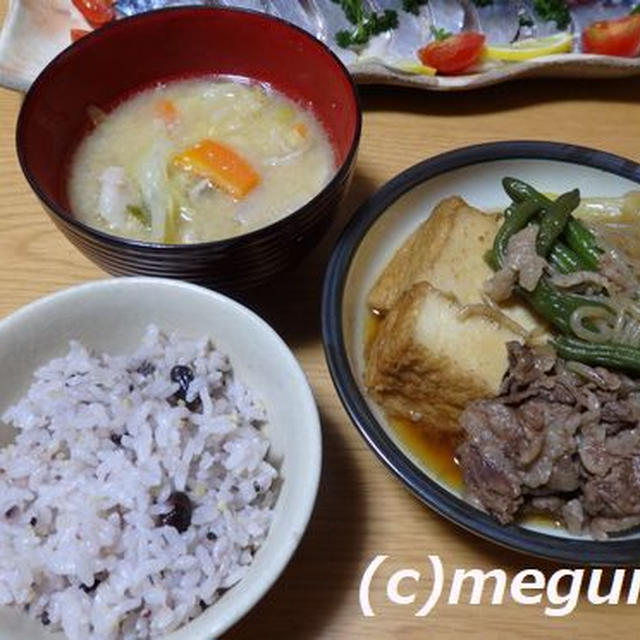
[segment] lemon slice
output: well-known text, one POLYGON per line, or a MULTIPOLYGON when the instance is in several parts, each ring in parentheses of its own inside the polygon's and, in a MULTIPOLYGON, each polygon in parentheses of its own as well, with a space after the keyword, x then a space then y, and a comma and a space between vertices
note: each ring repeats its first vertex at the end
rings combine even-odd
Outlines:
POLYGON ((573 38, 571 33, 563 32, 549 36, 538 38, 528 38, 505 45, 495 45, 487 46, 485 56, 490 59, 506 61, 523 61, 542 56, 568 52, 572 50, 573 38))
POLYGON ((421 64, 420 62, 408 59, 401 60, 398 60, 391 64, 387 65, 390 69, 404 73, 411 74, 431 76, 436 75, 437 71, 435 68, 421 64))

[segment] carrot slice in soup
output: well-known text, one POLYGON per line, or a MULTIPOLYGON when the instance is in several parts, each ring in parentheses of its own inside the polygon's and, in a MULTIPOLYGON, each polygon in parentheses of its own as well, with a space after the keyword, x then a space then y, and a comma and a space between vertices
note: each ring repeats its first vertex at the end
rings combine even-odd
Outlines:
POLYGON ((168 126, 174 125, 178 118, 178 113, 174 103, 167 99, 160 99, 154 106, 154 114, 168 126))
POLYGON ((293 130, 299 135, 303 138, 306 138, 309 132, 307 126, 302 122, 298 122, 293 126, 293 130))
POLYGON ((235 198, 243 198, 259 184, 259 176, 249 163, 232 149, 220 143, 211 140, 205 139, 188 149, 174 156, 173 161, 174 166, 209 180, 217 187, 235 198))

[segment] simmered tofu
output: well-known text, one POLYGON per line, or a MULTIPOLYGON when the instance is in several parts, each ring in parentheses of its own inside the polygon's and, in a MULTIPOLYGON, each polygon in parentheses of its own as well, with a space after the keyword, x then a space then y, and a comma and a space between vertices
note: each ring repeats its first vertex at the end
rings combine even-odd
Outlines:
POLYGON ((522 337, 488 317, 481 315, 463 315, 460 303, 423 281, 415 285, 402 295, 384 319, 369 351, 365 374, 365 384, 377 401, 392 414, 423 423, 443 431, 455 432, 459 429, 458 417, 468 403, 481 397, 496 395, 508 365, 506 343, 522 337))

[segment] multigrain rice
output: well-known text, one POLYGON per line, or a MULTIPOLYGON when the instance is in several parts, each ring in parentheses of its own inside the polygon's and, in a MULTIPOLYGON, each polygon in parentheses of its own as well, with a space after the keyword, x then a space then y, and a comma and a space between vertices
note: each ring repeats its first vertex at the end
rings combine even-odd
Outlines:
POLYGON ((264 406, 235 378, 228 358, 215 349, 207 339, 194 341, 175 335, 166 336, 152 325, 135 353, 124 356, 91 353, 78 343, 72 343, 68 354, 40 368, 28 393, 2 419, 19 430, 14 443, 0 451, 0 604, 21 607, 52 630, 63 630, 70 640, 105 639, 144 639, 171 632, 202 611, 243 577, 270 528, 277 472, 265 459, 270 444, 261 431, 266 419, 264 406))

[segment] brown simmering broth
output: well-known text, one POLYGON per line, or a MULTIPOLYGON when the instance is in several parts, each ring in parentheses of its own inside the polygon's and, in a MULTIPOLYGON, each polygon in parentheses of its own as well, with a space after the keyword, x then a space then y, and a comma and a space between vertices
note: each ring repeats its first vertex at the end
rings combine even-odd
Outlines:
MULTIPOLYGON (((385 417, 389 428, 402 444, 430 474, 435 479, 454 491, 463 492, 464 488, 461 470, 456 458, 456 449, 460 441, 460 436, 449 433, 444 433, 425 424, 413 422, 405 418, 393 416, 386 412, 385 417)), ((382 317, 370 311, 365 320, 364 335, 364 349, 365 357, 382 324, 382 317)), ((526 513, 520 518, 519 523, 532 526, 564 528, 562 524, 550 515, 541 513, 526 513)))
MULTIPOLYGON (((455 458, 455 450, 460 440, 453 434, 446 434, 423 423, 418 423, 386 413, 387 422, 393 433, 399 440, 433 475, 439 481, 456 490, 462 490, 462 475, 455 458)), ((380 316, 370 312, 366 319, 364 336, 365 340, 364 348, 366 353, 378 333, 382 320, 380 316)))

